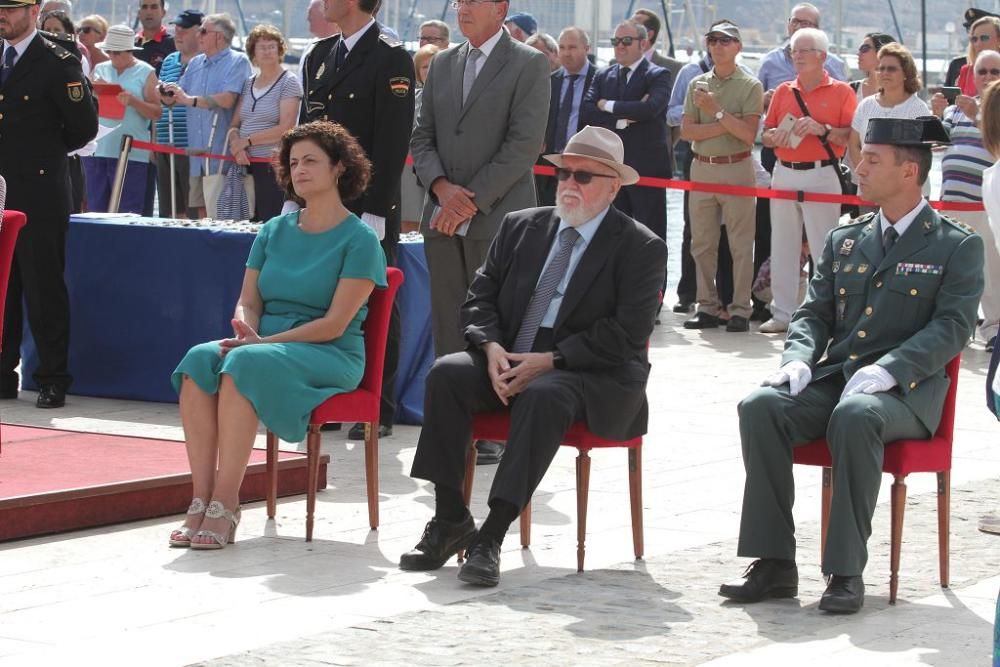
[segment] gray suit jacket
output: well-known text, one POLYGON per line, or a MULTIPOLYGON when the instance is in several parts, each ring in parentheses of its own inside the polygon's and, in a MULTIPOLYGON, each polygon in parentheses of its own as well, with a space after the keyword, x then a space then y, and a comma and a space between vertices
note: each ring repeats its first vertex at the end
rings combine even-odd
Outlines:
POLYGON ((509 212, 536 206, 536 196, 532 168, 544 142, 550 99, 550 73, 548 61, 543 54, 514 40, 505 31, 482 67, 464 106, 462 102, 463 78, 469 42, 444 51, 434 57, 423 89, 421 107, 411 139, 411 150, 418 178, 428 189, 421 221, 421 232, 428 236, 437 235, 428 226, 437 202, 429 186, 441 176, 475 193, 474 200, 479 210, 473 219, 467 234, 468 239, 487 240, 493 239, 503 217, 509 212))

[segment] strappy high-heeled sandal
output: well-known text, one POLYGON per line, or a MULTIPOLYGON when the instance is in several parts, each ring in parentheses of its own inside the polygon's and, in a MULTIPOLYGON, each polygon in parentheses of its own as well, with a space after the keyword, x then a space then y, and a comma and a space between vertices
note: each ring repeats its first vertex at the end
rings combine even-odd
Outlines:
MULTIPOLYGON (((172 547, 178 547, 185 548, 190 546, 192 537, 195 533, 195 529, 183 525, 182 527, 171 532, 169 539, 169 545, 172 547)), ((186 513, 188 515, 205 515, 207 507, 203 499, 194 497, 186 513)))
POLYGON ((235 543, 235 533, 241 519, 241 510, 238 505, 234 511, 227 510, 220 501, 211 501, 205 513, 205 519, 216 519, 223 518, 230 522, 229 529, 223 534, 205 529, 199 530, 194 536, 199 537, 210 537, 213 541, 205 543, 192 541, 190 545, 190 549, 201 550, 211 550, 222 549, 228 544, 235 543))

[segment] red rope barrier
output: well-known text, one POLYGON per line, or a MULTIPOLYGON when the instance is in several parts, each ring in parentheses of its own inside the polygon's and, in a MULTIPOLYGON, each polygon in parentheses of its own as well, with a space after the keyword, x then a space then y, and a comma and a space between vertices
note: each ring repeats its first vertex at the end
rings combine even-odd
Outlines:
MULTIPOLYGON (((636 185, 664 189, 671 189, 729 195, 832 204, 846 204, 876 208, 875 204, 853 195, 831 194, 729 185, 683 180, 648 177, 641 177, 636 185)), ((201 154, 190 153, 186 150, 162 144, 139 141, 133 141, 133 147, 154 152, 179 154, 201 159, 225 160, 234 161, 233 155, 201 154)), ((928 203, 935 209, 941 211, 958 211, 963 212, 984 211, 982 203, 968 202, 956 202, 935 200, 928 203)), ((555 167, 542 165, 534 165, 533 170, 534 175, 547 176, 555 176, 555 167)), ((271 158, 249 158, 252 163, 271 163, 271 158)), ((406 165, 413 165, 413 157, 408 155, 406 159, 406 165)))

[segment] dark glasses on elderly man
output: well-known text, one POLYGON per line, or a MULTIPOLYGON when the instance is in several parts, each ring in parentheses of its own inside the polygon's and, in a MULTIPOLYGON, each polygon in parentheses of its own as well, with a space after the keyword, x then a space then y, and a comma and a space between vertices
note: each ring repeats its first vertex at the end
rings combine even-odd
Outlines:
POLYGON ((713 36, 706 37, 706 43, 709 45, 720 44, 724 46, 727 46, 738 40, 734 38, 729 36, 713 36))
POLYGON ((985 76, 989 75, 994 76, 1000 76, 1000 68, 980 68, 975 71, 978 76, 985 76))
POLYGON ((610 38, 610 42, 613 47, 616 47, 620 44, 626 47, 630 47, 633 43, 639 41, 637 37, 627 36, 621 38, 615 37, 610 38))
POLYGON ((601 174, 585 171, 576 171, 565 168, 556 168, 555 172, 556 178, 560 181, 567 181, 572 177, 579 185, 586 185, 592 182, 592 179, 596 177, 601 178, 617 178, 617 176, 611 175, 601 174))

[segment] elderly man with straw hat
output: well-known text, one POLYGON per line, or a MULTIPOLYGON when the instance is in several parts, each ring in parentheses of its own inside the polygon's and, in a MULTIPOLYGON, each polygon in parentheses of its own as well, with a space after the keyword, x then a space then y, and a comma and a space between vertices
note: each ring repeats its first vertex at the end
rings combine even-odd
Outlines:
POLYGON ((666 261, 665 243, 651 231, 611 206, 621 187, 638 181, 637 171, 624 164, 623 141, 611 130, 587 126, 568 141, 563 153, 544 156, 556 166, 557 205, 514 212, 504 217, 483 266, 478 269, 462 311, 467 350, 440 357, 427 376, 424 420, 411 475, 434 483, 437 508, 418 545, 400 559, 403 570, 436 570, 460 550, 469 548, 468 559, 458 574, 467 583, 490 586, 499 583, 499 552, 508 527, 528 502, 552 460, 566 431, 576 421, 584 420, 591 431, 608 439, 630 439, 645 432, 647 424, 646 382, 650 370, 645 346, 653 328, 666 261), (511 422, 506 455, 501 459, 490 494, 490 513, 478 531, 463 498, 464 461, 474 414, 510 408, 511 422))

